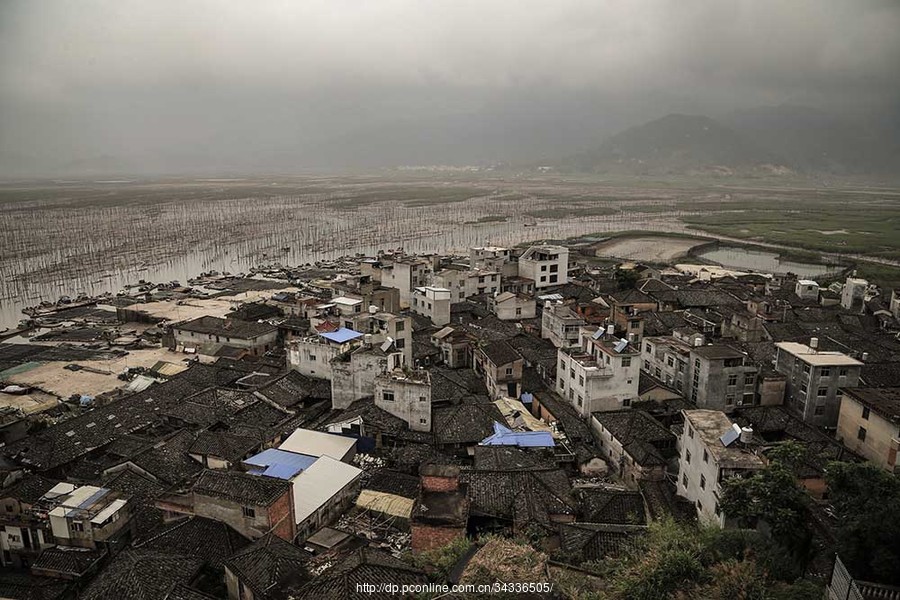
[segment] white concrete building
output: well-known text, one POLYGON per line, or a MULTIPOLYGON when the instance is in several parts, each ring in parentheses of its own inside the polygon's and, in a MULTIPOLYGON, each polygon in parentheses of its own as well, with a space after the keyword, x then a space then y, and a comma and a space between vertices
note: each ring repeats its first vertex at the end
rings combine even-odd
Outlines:
POLYGON ((450 322, 451 291, 441 287, 425 286, 416 288, 413 292, 410 307, 412 311, 422 315, 430 319, 435 326, 444 326, 450 322))
POLYGON ((864 279, 848 277, 842 289, 841 298, 841 306, 848 310, 861 310, 864 305, 866 292, 868 288, 868 281, 864 279))
POLYGON ((580 337, 580 328, 586 324, 583 318, 581 317, 560 301, 555 303, 547 301, 544 306, 541 317, 541 337, 549 340, 558 348, 572 347, 578 345, 580 337))
POLYGON ((519 276, 534 280, 537 289, 564 284, 568 282, 568 257, 569 251, 566 247, 547 245, 531 246, 519 259, 519 276))
POLYGON ((730 477, 748 476, 765 466, 765 462, 739 439, 740 435, 724 412, 714 410, 696 409, 683 411, 684 423, 680 444, 679 474, 676 493, 694 503, 701 522, 724 526, 726 515, 720 510, 718 502, 721 495, 721 484, 730 477), (726 446, 721 439, 726 434, 736 439, 726 446))
POLYGON ((498 271, 475 269, 462 269, 451 267, 434 274, 432 281, 432 286, 445 288, 451 291, 451 302, 461 302, 470 297, 483 294, 493 295, 500 290, 501 275, 498 271))
POLYGON ((336 357, 351 351, 362 344, 364 340, 364 334, 345 328, 341 328, 334 332, 329 332, 303 338, 291 340, 287 347, 288 367, 310 377, 331 380, 333 375, 331 363, 336 357))
POLYGON ((426 285, 431 274, 431 263, 423 258, 401 258, 389 264, 382 265, 379 270, 380 281, 383 286, 399 289, 400 305, 402 309, 410 306, 412 294, 416 287, 426 285))
POLYGON ((493 246, 470 247, 470 268, 490 270, 499 272, 504 277, 512 277, 518 274, 518 264, 512 261, 511 252, 509 248, 493 246))
MULTIPOLYGON (((786 377, 786 405, 799 414, 803 420, 812 425, 824 427, 837 427, 840 410, 841 398, 840 389, 857 387, 863 363, 840 352, 822 351, 804 344, 792 342, 777 342, 776 347, 776 357, 775 370, 786 377)), ((811 340, 811 344, 818 346, 817 340, 811 340)))
POLYGON ((626 340, 622 340, 595 327, 582 327, 580 345, 573 348, 559 348, 558 353, 556 391, 570 402, 582 416, 587 417, 591 412, 617 410, 630 407, 632 402, 639 396, 640 362, 640 351, 626 340))
POLYGON ((533 297, 509 292, 504 292, 488 298, 488 305, 491 311, 501 320, 510 320, 533 319, 536 315, 536 302, 533 297))
POLYGON ((431 432, 431 385, 429 373, 425 370, 403 370, 397 369, 383 374, 376 377, 374 398, 376 406, 405 421, 413 431, 431 432))
POLYGON ((819 288, 818 283, 812 280, 801 280, 796 281, 795 288, 795 295, 804 300, 818 300, 819 288))

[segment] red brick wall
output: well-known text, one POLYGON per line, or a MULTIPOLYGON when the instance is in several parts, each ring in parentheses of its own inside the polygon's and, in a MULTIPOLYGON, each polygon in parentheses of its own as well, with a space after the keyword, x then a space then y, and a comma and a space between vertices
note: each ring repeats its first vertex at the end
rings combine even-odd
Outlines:
POLYGON ((296 532, 296 525, 293 513, 293 507, 292 488, 285 494, 273 503, 268 509, 268 516, 270 525, 274 527, 274 533, 279 537, 290 542, 292 542, 296 532))
POLYGON ((421 552, 431 550, 443 547, 448 545, 456 539, 461 538, 465 536, 465 528, 459 527, 438 527, 414 523, 411 526, 411 547, 414 552, 421 552))
POLYGON ((441 477, 431 476, 422 476, 421 481, 422 489, 425 491, 444 492, 457 490, 459 486, 458 478, 441 477))

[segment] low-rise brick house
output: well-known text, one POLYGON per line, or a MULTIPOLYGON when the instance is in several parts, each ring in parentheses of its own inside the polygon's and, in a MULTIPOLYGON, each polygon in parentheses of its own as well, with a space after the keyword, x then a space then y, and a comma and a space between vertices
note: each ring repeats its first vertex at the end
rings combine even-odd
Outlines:
POLYGON ((170 513, 193 514, 224 522, 246 537, 257 539, 271 532, 288 541, 294 540, 296 530, 294 511, 293 487, 290 481, 233 471, 221 471, 205 470, 187 494, 166 496, 157 501, 157 506, 170 513))

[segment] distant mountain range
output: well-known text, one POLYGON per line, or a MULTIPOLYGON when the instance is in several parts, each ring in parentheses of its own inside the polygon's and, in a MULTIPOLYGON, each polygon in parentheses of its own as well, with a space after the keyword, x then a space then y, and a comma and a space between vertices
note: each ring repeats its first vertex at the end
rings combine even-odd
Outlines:
POLYGON ((222 129, 215 137, 170 147, 144 147, 122 156, 87 154, 75 160, 53 161, 0 150, 0 177, 105 177, 164 174, 190 175, 296 173, 330 169, 388 168, 406 165, 505 165, 515 169, 552 165, 562 171, 654 176, 704 174, 728 176, 746 174, 772 175, 793 174, 869 175, 896 178, 900 173, 900 121, 878 127, 837 117, 812 108, 786 105, 737 111, 717 117, 673 114, 625 130, 604 139, 621 122, 597 117, 602 108, 579 105, 552 113, 498 106, 480 112, 405 119, 356 129, 343 134, 313 138, 297 128, 275 138, 239 129, 222 129))
POLYGON ((608 138, 597 147, 562 158, 557 165, 563 170, 600 173, 646 175, 696 174, 703 173, 728 175, 754 173, 762 174, 823 173, 838 175, 864 174, 895 175, 900 165, 900 146, 889 132, 872 132, 858 125, 810 108, 784 105, 736 112, 715 119, 705 116, 673 114, 625 130, 608 138))

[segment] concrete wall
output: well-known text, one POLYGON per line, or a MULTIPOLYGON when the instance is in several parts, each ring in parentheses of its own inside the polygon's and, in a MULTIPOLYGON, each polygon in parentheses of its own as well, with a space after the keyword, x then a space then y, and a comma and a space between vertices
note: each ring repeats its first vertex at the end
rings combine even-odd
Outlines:
POLYGON ((543 308, 541 319, 541 337, 549 340, 558 348, 572 347, 578 345, 580 334, 580 327, 585 324, 584 320, 574 315, 568 307, 558 304, 551 304, 543 308))
POLYGON ((451 291, 444 288, 433 288, 428 287, 415 290, 411 296, 411 310, 416 313, 429 318, 435 326, 441 327, 450 323, 450 307, 451 301, 450 297, 451 291))
POLYGON ((332 405, 334 409, 344 409, 357 400, 375 395, 375 378, 388 369, 392 361, 396 363, 402 363, 402 354, 398 352, 388 356, 378 354, 374 351, 358 351, 351 354, 348 361, 333 361, 332 366, 333 373, 332 382, 332 405))
POLYGON ((377 406, 406 422, 412 431, 431 432, 431 385, 427 378, 423 381, 418 381, 395 374, 390 373, 376 376, 374 398, 377 406))
POLYGON ((274 330, 270 332, 252 339, 244 339, 227 336, 210 334, 203 334, 191 331, 184 331, 173 327, 173 336, 176 345, 182 345, 186 347, 193 347, 197 349, 198 353, 206 355, 213 355, 225 345, 246 349, 255 355, 263 354, 268 350, 275 347, 278 331, 274 330))
POLYGON ((288 346, 288 367, 310 377, 331 380, 333 375, 331 362, 340 352, 342 346, 318 342, 318 338, 306 338, 292 341, 288 346))
POLYGON ((724 514, 716 514, 717 503, 716 494, 718 487, 718 467, 712 454, 707 451, 707 460, 703 460, 706 447, 690 423, 686 421, 683 429, 680 446, 681 454, 679 458, 679 471, 677 485, 677 494, 686 498, 694 504, 702 522, 722 526, 724 522, 724 514), (705 487, 700 486, 705 480, 705 487))
POLYGON ((865 406, 853 397, 847 394, 842 394, 836 437, 847 447, 863 456, 868 460, 887 470, 894 471, 897 460, 897 449, 891 440, 900 439, 900 424, 892 422, 873 411, 864 411, 865 406), (859 439, 860 428, 864 428, 866 432, 864 441, 859 439))
POLYGON ((510 320, 533 319, 536 315, 536 301, 532 298, 523 298, 516 296, 499 303, 492 303, 494 314, 501 320, 510 320))
POLYGON ((691 352, 688 368, 688 382, 689 388, 688 397, 699 408, 727 411, 733 410, 739 402, 745 405, 752 405, 755 399, 757 366, 750 364, 726 367, 723 360, 708 360, 691 352), (734 385, 728 385, 732 377, 736 380, 734 385))
MULTIPOLYGON (((273 524, 270 520, 270 512, 264 506, 251 506, 255 512, 255 517, 246 517, 243 513, 243 505, 229 500, 194 493, 194 514, 216 520, 227 524, 242 534, 252 539, 258 539, 267 533, 273 524)), ((273 516, 280 519, 284 517, 284 511, 292 512, 292 501, 290 493, 285 493, 273 506, 278 505, 273 516)), ((282 523, 276 533, 280 537, 291 542, 294 525, 292 518, 288 517, 286 526, 282 523)))

